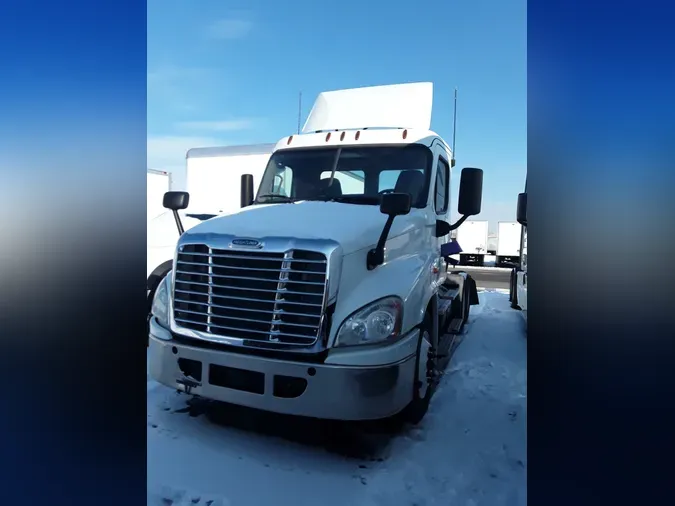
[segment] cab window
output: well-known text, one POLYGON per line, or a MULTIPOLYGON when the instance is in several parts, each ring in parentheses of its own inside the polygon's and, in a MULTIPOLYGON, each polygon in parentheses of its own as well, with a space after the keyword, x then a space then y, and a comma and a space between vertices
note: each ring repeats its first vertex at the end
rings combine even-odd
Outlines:
POLYGON ((437 214, 444 214, 448 211, 449 191, 448 185, 449 181, 449 164, 443 158, 439 158, 437 168, 435 190, 435 209, 437 214))

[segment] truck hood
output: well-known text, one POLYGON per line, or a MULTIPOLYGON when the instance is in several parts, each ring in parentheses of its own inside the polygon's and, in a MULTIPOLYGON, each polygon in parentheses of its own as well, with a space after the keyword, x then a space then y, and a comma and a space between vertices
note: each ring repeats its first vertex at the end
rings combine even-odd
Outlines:
MULTIPOLYGON (((147 248, 164 248, 168 247, 175 248, 179 236, 174 217, 171 211, 167 211, 147 222, 147 248)), ((185 230, 188 230, 205 221, 209 215, 197 215, 184 211, 179 211, 179 215, 185 230)))
MULTIPOLYGON (((303 201, 297 203, 256 205, 245 208, 236 213, 209 220, 198 225, 186 233, 186 237, 195 234, 227 234, 241 237, 261 239, 267 237, 291 237, 309 239, 330 239, 339 242, 345 255, 376 244, 386 221, 386 216, 381 213, 378 206, 327 202, 303 201)), ((392 238, 424 225, 427 220, 424 210, 413 209, 408 215, 396 217, 388 238, 392 238)))

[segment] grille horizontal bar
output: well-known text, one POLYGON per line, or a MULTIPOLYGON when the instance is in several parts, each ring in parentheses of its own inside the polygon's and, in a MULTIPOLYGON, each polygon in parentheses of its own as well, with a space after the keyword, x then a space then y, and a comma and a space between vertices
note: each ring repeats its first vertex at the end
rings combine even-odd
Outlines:
POLYGON ((183 245, 177 254, 174 291, 174 320, 182 327, 213 335, 248 340, 304 346, 312 345, 317 341, 321 328, 326 287, 327 258, 323 253, 304 250, 291 250, 284 253, 272 253, 256 251, 234 251, 210 248, 207 244, 183 245))

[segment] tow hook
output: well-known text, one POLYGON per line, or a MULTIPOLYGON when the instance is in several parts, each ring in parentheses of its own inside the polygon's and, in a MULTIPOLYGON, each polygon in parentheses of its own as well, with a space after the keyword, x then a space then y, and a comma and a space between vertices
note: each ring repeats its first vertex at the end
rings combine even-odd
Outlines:
MULTIPOLYGON (((176 379, 176 383, 182 386, 184 388, 182 389, 186 394, 190 394, 192 388, 201 386, 201 383, 197 382, 197 381, 187 377, 176 379)), ((180 387, 178 391, 181 391, 180 387)))

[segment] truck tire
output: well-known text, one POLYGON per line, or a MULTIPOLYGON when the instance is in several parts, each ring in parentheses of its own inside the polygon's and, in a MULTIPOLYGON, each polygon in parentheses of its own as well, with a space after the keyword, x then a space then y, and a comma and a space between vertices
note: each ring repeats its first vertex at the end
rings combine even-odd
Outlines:
POLYGON ((511 280, 510 293, 511 309, 520 309, 518 304, 517 293, 517 273, 515 269, 512 271, 511 280))
POLYGON ((463 292, 464 290, 463 297, 464 311, 462 316, 463 320, 462 328, 467 324, 470 315, 471 301, 471 295, 468 283, 465 282, 463 292))
POLYGON ((513 268, 510 272, 509 289, 509 302, 512 302, 513 298, 514 286, 514 275, 515 271, 513 268))
POLYGON ((412 400, 401 413, 403 421, 415 425, 420 423, 426 414, 428 410, 435 386, 435 381, 429 381, 429 376, 435 377, 437 373, 436 359, 430 355, 433 327, 431 324, 431 317, 428 312, 420 329, 420 337, 417 348, 415 367, 417 374, 413 386, 413 396, 412 400))
MULTIPOLYGON (((463 331, 468 319, 470 312, 470 305, 471 307, 469 284, 465 282, 462 289, 461 306, 458 311, 454 313, 452 317, 447 319, 456 318, 462 318, 462 323, 457 332, 461 334, 463 331)), ((445 332, 449 331, 450 322, 449 321, 446 329, 444 329, 445 332)), ((442 336, 443 335, 439 335, 439 341, 442 336)))
POLYGON ((147 310, 146 321, 146 346, 149 346, 149 337, 150 321, 152 305, 155 294, 159 285, 168 273, 168 271, 160 275, 154 277, 152 281, 148 287, 149 291, 147 298, 146 306, 147 310))

